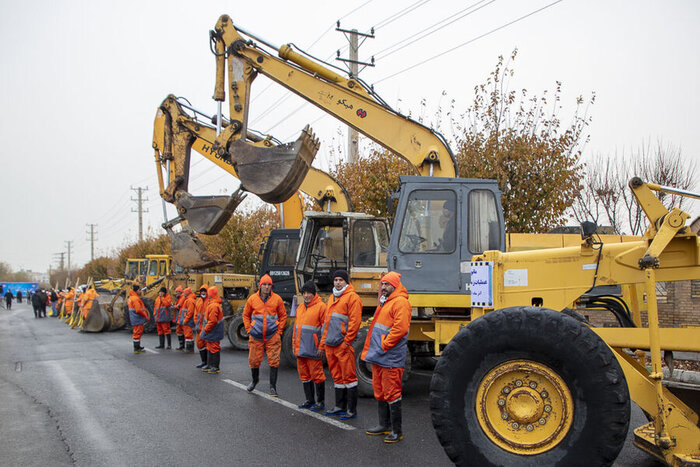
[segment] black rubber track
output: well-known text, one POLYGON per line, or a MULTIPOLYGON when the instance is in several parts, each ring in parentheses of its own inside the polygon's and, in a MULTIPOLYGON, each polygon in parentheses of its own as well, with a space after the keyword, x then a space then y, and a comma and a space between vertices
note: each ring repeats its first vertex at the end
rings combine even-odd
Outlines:
POLYGON ((552 310, 532 307, 512 307, 490 313, 463 328, 445 348, 433 374, 430 390, 430 406, 433 425, 439 440, 449 457, 455 464, 481 466, 487 465, 528 466, 558 465, 565 466, 596 466, 612 464, 622 448, 628 431, 630 412, 629 391, 622 371, 610 348, 590 329, 568 316, 552 310), (475 410, 476 393, 481 380, 496 365, 513 359, 527 359, 547 365, 563 378, 574 398, 574 419, 568 434, 556 447, 544 453, 528 456, 519 456, 501 449, 488 438, 479 425, 475 410))

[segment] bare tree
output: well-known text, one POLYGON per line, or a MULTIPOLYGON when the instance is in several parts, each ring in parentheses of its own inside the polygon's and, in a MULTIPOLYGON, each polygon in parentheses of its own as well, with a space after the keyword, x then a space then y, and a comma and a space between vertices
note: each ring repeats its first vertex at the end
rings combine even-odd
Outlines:
MULTIPOLYGON (((591 220, 599 224, 607 223, 618 233, 640 235, 648 228, 648 220, 637 203, 631 190, 628 186, 629 180, 636 176, 645 181, 690 191, 694 188, 697 169, 697 163, 684 157, 680 148, 659 139, 654 145, 648 140, 627 156, 615 154, 611 156, 598 155, 586 166, 583 186, 571 210, 571 217, 578 221, 591 220)), ((659 199, 667 208, 676 207, 682 208, 688 203, 688 199, 681 196, 659 193, 659 199)))

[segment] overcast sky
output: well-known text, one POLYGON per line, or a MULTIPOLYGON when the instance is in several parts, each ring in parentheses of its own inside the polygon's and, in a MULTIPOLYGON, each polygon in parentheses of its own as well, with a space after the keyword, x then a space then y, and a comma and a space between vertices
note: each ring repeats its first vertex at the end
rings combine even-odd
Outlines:
MULTIPOLYGON (((527 88, 532 94, 553 89, 555 81, 563 82, 562 117, 572 115, 576 96, 597 93, 585 155, 630 152, 651 138, 678 146, 689 160, 700 160, 699 118, 700 2, 688 1, 421 0, 273 1, 198 1, 0 0, 0 137, 0 191, 3 207, 0 234, 0 259, 16 269, 47 270, 72 241, 72 264, 79 267, 91 258, 86 224, 96 224, 96 255, 108 254, 138 238, 133 187, 148 187, 144 225, 149 232, 159 233, 163 218, 151 147, 153 118, 160 102, 170 93, 188 98, 197 108, 213 113, 214 58, 209 50, 208 34, 221 14, 229 14, 235 23, 276 44, 293 43, 319 58, 331 59, 340 48, 347 57, 347 39, 333 28, 339 18, 343 27, 366 31, 376 25, 376 38, 367 40, 360 48, 360 59, 377 56, 376 68, 367 68, 359 75, 397 109, 430 118, 453 98, 460 109, 469 105, 475 85, 483 83, 499 57, 519 48, 511 89, 527 88)), ((295 140, 303 126, 310 122, 322 144, 314 165, 325 170, 339 158, 330 148, 346 143, 344 126, 261 76, 255 81, 250 114, 252 127, 286 141, 295 140)), ((218 194, 236 189, 237 181, 194 153, 190 189, 197 194, 218 194)))

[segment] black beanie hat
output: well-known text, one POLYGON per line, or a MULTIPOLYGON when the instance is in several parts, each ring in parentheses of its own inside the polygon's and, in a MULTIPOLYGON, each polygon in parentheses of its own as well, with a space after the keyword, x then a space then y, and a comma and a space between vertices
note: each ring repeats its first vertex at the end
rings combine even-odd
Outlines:
POLYGON ((316 294, 317 290, 315 285, 313 281, 311 280, 310 280, 303 284, 301 291, 302 293, 307 292, 314 294, 316 294))
POLYGON ((333 279, 336 279, 334 278, 339 277, 345 280, 346 283, 350 283, 349 278, 347 271, 343 270, 336 270, 333 274, 333 279))
POLYGON ((138 291, 140 288, 140 286, 136 284, 135 283, 132 287, 133 292, 134 291, 138 291))
POLYGON ((165 287, 161 287, 159 290, 159 292, 167 293, 167 289, 165 287))

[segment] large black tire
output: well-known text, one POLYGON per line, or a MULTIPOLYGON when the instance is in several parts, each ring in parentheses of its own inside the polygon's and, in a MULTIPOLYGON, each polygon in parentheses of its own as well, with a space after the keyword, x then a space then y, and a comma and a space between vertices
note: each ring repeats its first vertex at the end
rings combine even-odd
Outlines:
POLYGON ((239 314, 231 320, 227 330, 227 336, 233 348, 237 350, 248 350, 248 336, 243 321, 242 315, 239 314))
POLYGON ((144 324, 144 328, 143 333, 152 333, 156 332, 157 326, 153 315, 154 305, 154 300, 149 298, 141 298, 148 312, 149 320, 144 324))
POLYGON ((296 357, 293 350, 293 330, 294 324, 288 317, 281 340, 281 354, 280 356, 281 364, 291 368, 296 368, 296 357))
POLYGON ((234 313, 233 308, 228 300, 224 299, 222 301, 222 312, 224 317, 233 315, 234 313))
MULTIPOLYGON (((369 327, 361 327, 355 340, 353 346, 355 352, 356 372, 358 380, 358 395, 361 397, 374 397, 374 392, 372 384, 372 371, 371 364, 364 362, 361 357, 369 327)), ((411 371, 411 352, 407 351, 402 382, 405 383, 409 378, 411 371)))
MULTIPOLYGON (((440 441, 448 456, 456 465, 516 465, 520 466, 561 465, 609 465, 614 462, 624 443, 628 430, 630 414, 630 397, 624 374, 611 350, 593 331, 572 318, 556 311, 531 307, 512 307, 490 313, 462 329, 447 345, 434 371, 430 389, 430 405, 433 425, 440 441), (539 420, 514 423, 512 428, 543 433, 554 426, 561 427, 558 442, 542 440, 538 451, 520 455, 515 452, 524 447, 511 444, 523 440, 523 434, 508 433, 508 426, 515 420, 510 412, 508 394, 523 394, 535 385, 538 392, 551 380, 558 381, 568 390, 572 407, 568 407, 564 396, 557 401, 557 395, 543 396, 540 407, 545 409, 539 420), (538 387, 534 380, 542 374, 517 372, 516 366, 522 364, 551 370, 538 387), (501 432, 510 437, 499 446, 487 432, 487 426, 502 427, 504 422, 507 428, 501 432), (530 381, 508 380, 511 375, 526 374, 530 381), (499 399, 480 397, 480 401, 488 401, 477 408, 478 394, 490 394, 499 399), (557 422, 566 411, 569 415, 570 426, 557 422), (492 416, 484 423, 484 415, 488 410, 492 416), (497 379, 499 369, 508 370, 497 379)), ((534 392, 531 400, 536 400, 543 393, 534 392)), ((512 407, 518 408, 517 400, 512 407)))

